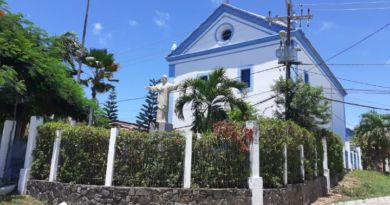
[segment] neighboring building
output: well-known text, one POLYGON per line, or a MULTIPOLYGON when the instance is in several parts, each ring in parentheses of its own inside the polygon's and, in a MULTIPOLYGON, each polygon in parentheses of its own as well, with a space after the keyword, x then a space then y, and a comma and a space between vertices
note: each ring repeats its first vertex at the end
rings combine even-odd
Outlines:
POLYGON ((123 121, 115 120, 117 121, 112 122, 111 125, 115 127, 117 127, 121 129, 130 130, 138 130, 139 126, 137 124, 123 121))
MULTIPOLYGON (((169 75, 172 83, 179 83, 188 78, 199 77, 206 79, 209 73, 218 67, 224 67, 228 76, 233 79, 238 78, 249 85, 246 101, 255 104, 268 98, 273 95, 270 88, 279 77, 285 75, 283 68, 267 70, 279 66, 275 53, 280 45, 279 31, 287 29, 283 23, 273 23, 271 27, 265 17, 245 11, 227 4, 222 4, 214 13, 193 32, 176 48, 166 58, 169 63, 169 75)), ((313 65, 297 65, 292 72, 303 77, 307 83, 317 86, 322 86, 325 90, 326 97, 341 101, 343 101, 346 94, 344 89, 307 38, 302 30, 298 29, 292 32, 293 45, 301 50, 298 54, 298 60, 303 63, 313 65)), ((344 103, 332 102, 331 108, 332 114, 332 120, 326 127, 338 134, 343 140, 346 134, 344 103)), ((170 107, 170 120, 176 128, 188 126, 192 121, 192 115, 190 107, 186 107, 185 120, 179 120, 173 113, 173 106, 180 93, 174 92, 172 96, 170 107)), ((256 105, 260 115, 271 116, 275 108, 274 100, 256 105)))

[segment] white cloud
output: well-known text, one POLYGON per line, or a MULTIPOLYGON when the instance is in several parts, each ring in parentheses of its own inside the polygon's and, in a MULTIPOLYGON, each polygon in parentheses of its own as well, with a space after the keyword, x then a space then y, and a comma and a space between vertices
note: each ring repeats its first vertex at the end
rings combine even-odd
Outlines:
POLYGON ((322 22, 321 25, 320 29, 319 30, 320 32, 325 31, 327 31, 335 28, 336 27, 338 26, 333 22, 329 21, 324 21, 326 22, 322 22))
POLYGON ((155 11, 155 18, 154 16, 153 20, 155 24, 156 25, 161 28, 165 28, 168 27, 168 22, 170 18, 170 14, 167 12, 155 11))
POLYGON ((138 24, 139 23, 135 20, 130 19, 128 22, 131 27, 137 26, 138 24))
POLYGON ((103 29, 104 28, 102 24, 100 23, 95 23, 93 29, 93 34, 95 35, 99 35, 103 29))
POLYGON ((211 0, 211 3, 215 5, 219 5, 223 3, 225 1, 223 0, 211 0))

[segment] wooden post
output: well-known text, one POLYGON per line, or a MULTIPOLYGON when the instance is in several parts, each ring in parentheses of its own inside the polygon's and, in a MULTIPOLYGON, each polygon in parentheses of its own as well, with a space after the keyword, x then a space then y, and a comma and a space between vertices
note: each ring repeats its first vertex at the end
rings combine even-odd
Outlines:
POLYGON ((56 132, 56 137, 53 146, 53 151, 52 156, 50 169, 49 182, 53 182, 56 181, 57 175, 58 166, 60 150, 60 147, 62 135, 62 131, 58 130, 56 132))
POLYGON ((251 189, 252 193, 252 205, 263 205, 263 180, 261 176, 260 178, 260 161, 259 140, 259 131, 258 126, 256 121, 249 121, 247 122, 246 123, 246 128, 252 130, 253 136, 253 140, 250 146, 250 159, 251 175, 248 180, 249 188, 251 189))
POLYGON ((318 176, 318 161, 317 163, 318 159, 317 146, 316 144, 314 148, 315 153, 315 157, 314 172, 314 177, 317 178, 318 176))
POLYGON ((24 167, 24 168, 20 170, 19 176, 18 187, 18 192, 21 194, 25 194, 25 191, 27 183, 29 179, 30 172, 33 159, 33 151, 35 150, 36 144, 36 140, 38 136, 38 126, 42 125, 43 123, 43 118, 41 117, 33 116, 30 118, 30 122, 28 134, 28 139, 25 156, 24 167))
POLYGON ((186 130, 185 133, 185 138, 186 142, 185 147, 185 155, 183 181, 183 188, 191 188, 191 178, 192 160, 192 140, 193 134, 191 130, 186 130))
POLYGON ((119 135, 119 128, 111 128, 109 144, 109 148, 107 158, 107 163, 105 181, 105 186, 111 186, 112 184, 113 175, 114 171, 115 151, 116 140, 119 135))

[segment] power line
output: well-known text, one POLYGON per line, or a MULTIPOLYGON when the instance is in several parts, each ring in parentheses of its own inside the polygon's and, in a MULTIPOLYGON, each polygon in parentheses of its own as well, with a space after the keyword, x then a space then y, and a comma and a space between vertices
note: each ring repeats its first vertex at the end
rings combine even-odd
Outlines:
MULTIPOLYGON (((337 79, 349 82, 353 82, 353 83, 365 85, 369 86, 382 88, 389 89, 390 89, 390 87, 379 85, 369 83, 360 81, 352 80, 344 78, 338 77, 334 77, 337 79)), ((296 68, 296 69, 310 73, 323 76, 328 77, 328 76, 321 73, 314 72, 309 70, 299 69, 301 68, 296 68)))
MULTIPOLYGON (((390 68, 390 64, 388 63, 329 63, 326 65, 333 66, 383 66, 387 67, 388 65, 390 68)), ((321 64, 305 63, 300 64, 298 65, 303 65, 308 66, 313 65, 317 66, 321 64)))
POLYGON ((340 100, 333 99, 324 97, 322 97, 323 99, 335 102, 337 102, 345 104, 354 106, 367 108, 377 110, 389 111, 390 113, 390 108, 385 108, 377 107, 369 105, 360 104, 356 103, 348 102, 340 100))
POLYGON ((390 1, 386 1, 382 0, 384 1, 371 1, 361 2, 363 1, 357 2, 343 2, 321 3, 307 3, 299 4, 299 6, 331 6, 336 5, 334 6, 344 5, 348 5, 365 4, 377 4, 390 3, 390 1))
POLYGON ((390 7, 375 7, 371 8, 353 8, 337 9, 315 9, 315 11, 360 11, 377 10, 386 10, 390 9, 390 7))
MULTIPOLYGON (((386 23, 386 24, 368 35, 361 39, 351 45, 332 56, 326 59, 325 61, 323 60, 319 65, 325 64, 326 62, 331 60, 350 50, 375 35, 389 26, 390 26, 390 23, 386 23)), ((315 68, 316 67, 313 67, 309 69, 309 71, 315 68)))

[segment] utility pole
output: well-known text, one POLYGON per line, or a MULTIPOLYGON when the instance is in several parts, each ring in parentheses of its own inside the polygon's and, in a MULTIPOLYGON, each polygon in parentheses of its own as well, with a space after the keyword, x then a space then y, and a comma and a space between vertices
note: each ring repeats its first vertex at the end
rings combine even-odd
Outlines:
POLYGON ((282 64, 286 66, 286 81, 287 89, 285 95, 285 118, 290 119, 289 113, 291 101, 291 92, 289 89, 289 81, 291 78, 291 66, 295 64, 296 65, 301 64, 298 60, 298 49, 296 49, 292 43, 291 36, 291 31, 295 29, 294 21, 299 21, 301 26, 302 20, 307 20, 309 27, 309 20, 313 18, 309 8, 307 15, 303 15, 303 9, 301 9, 301 15, 294 15, 292 0, 285 0, 287 9, 287 16, 277 17, 272 17, 270 10, 268 20, 271 28, 273 22, 284 22, 287 26, 287 31, 282 30, 279 34, 281 38, 280 48, 277 49, 276 54, 279 60, 279 64, 282 64))
POLYGON ((87 0, 87 4, 85 16, 84 21, 83 32, 82 36, 81 49, 81 55, 79 61, 79 67, 77 71, 77 83, 80 83, 81 78, 82 64, 82 58, 85 57, 85 47, 84 49, 85 44, 86 32, 88 23, 89 11, 90 4, 90 0, 87 0))

